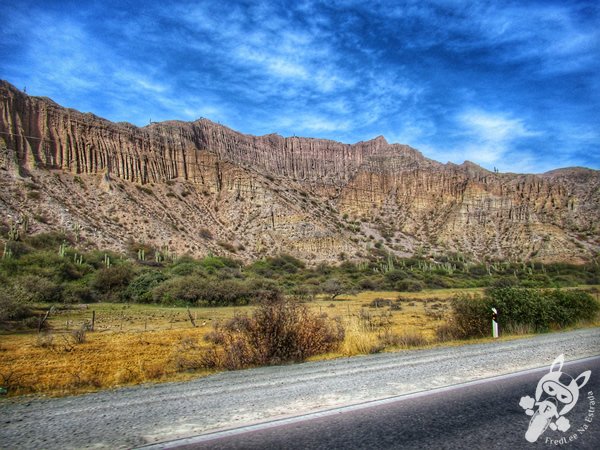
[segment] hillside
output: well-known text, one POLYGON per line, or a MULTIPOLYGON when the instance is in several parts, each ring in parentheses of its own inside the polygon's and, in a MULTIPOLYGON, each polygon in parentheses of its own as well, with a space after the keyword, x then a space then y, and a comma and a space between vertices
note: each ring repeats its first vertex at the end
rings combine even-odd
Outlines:
POLYGON ((88 245, 119 250, 132 240, 180 254, 204 255, 210 252, 250 260, 267 254, 288 253, 309 262, 364 258, 373 251, 389 252, 400 256, 459 253, 472 260, 496 259, 582 262, 594 258, 600 250, 600 171, 582 168, 560 169, 540 175, 492 173, 468 161, 460 165, 437 163, 409 146, 389 143, 382 137, 350 145, 326 140, 296 137, 245 135, 205 119, 189 122, 168 121, 141 127, 111 121, 63 107, 46 98, 28 96, 5 81, 0 81, 0 221, 2 238, 15 222, 26 233, 54 230, 75 230, 88 245))

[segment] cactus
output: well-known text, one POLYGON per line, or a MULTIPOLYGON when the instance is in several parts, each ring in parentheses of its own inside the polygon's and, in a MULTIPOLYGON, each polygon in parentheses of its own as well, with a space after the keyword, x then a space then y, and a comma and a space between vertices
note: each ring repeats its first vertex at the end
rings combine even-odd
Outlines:
POLYGON ((72 227, 73 233, 74 233, 76 242, 78 243, 80 239, 81 227, 82 226, 78 223, 74 223, 72 227))
POLYGON ((80 254, 75 253, 73 259, 75 264, 80 265, 84 264, 83 263, 83 255, 78 255, 80 254))
POLYGON ((8 243, 6 242, 5 241, 4 248, 2 259, 10 259, 12 256, 12 249, 8 247, 8 243))
POLYGON ((106 253, 104 256, 104 263, 106 267, 106 268, 110 268, 111 265, 110 258, 106 253))
POLYGON ((22 229, 24 234, 27 234, 29 230, 29 216, 26 214, 25 214, 22 219, 22 229))
POLYGON ((9 224, 8 239, 10 241, 18 241, 20 237, 20 231, 18 225, 15 221, 11 220, 9 224))
POLYGON ((145 261, 145 250, 141 248, 138 251, 138 260, 143 261, 145 261))
POLYGON ((394 260, 391 254, 392 253, 388 253, 387 259, 387 263, 388 271, 390 271, 394 270, 394 260))
POLYGON ((155 262, 160 263, 163 259, 161 252, 157 250, 155 253, 155 262))
POLYGON ((387 258, 386 262, 381 263, 380 265, 380 269, 381 273, 387 273, 393 270, 394 270, 394 261, 392 257, 391 253, 388 252, 387 258))
POLYGON ((63 241, 60 246, 59 249, 59 255, 60 257, 64 257, 66 253, 67 246, 65 241, 63 241))
POLYGON ((364 261, 357 263, 357 268, 362 271, 366 271, 368 268, 368 262, 364 261))
POLYGON ((448 275, 453 275, 454 271, 456 270, 456 266, 448 261, 442 265, 442 267, 448 275))

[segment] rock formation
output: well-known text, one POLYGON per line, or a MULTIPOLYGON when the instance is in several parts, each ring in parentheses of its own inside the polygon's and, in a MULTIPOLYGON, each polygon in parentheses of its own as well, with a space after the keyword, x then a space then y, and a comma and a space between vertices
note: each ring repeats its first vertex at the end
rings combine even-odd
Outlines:
POLYGON ((492 173, 474 164, 439 164, 406 145, 388 144, 383 137, 351 145, 327 140, 293 137, 245 135, 202 118, 192 123, 171 121, 151 124, 141 128, 125 123, 113 123, 98 117, 62 107, 47 98, 29 97, 6 82, 0 82, 0 214, 0 223, 32 216, 32 232, 77 227, 90 245, 120 249, 131 239, 180 253, 189 252, 197 256, 212 252, 248 259, 283 252, 313 261, 364 258, 374 246, 400 256, 457 252, 475 260, 497 259, 583 262, 596 256, 600 246, 600 171, 572 167, 537 175, 492 173))

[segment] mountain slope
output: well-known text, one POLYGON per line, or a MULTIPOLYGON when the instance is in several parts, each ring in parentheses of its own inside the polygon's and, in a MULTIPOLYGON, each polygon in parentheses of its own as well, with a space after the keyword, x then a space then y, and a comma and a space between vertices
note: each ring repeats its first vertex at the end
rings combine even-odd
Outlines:
POLYGON ((4 223, 29 217, 31 232, 54 229, 80 228, 82 237, 91 245, 121 249, 129 239, 177 252, 234 254, 244 259, 283 252, 314 261, 365 257, 374 246, 401 256, 454 252, 462 253, 473 259, 500 258, 579 262, 591 259, 599 251, 600 172, 581 168, 562 169, 537 176, 492 173, 473 164, 439 164, 406 145, 388 144, 383 137, 351 145, 326 140, 270 135, 257 137, 243 134, 204 119, 193 122, 161 122, 139 128, 127 123, 113 123, 98 117, 62 107, 47 98, 29 97, 6 82, 0 82, 0 210, 4 223))

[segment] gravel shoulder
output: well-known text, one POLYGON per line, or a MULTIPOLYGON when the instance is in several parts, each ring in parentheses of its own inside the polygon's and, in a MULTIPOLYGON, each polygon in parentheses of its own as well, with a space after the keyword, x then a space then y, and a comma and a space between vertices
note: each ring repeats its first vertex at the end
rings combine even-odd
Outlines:
POLYGON ((427 390, 531 368, 548 366, 560 352, 569 360, 600 355, 600 328, 548 334, 518 340, 400 352, 223 373, 183 383, 171 383, 118 389, 73 397, 55 399, 31 398, 7 399, 0 401, 0 449, 128 448, 200 434, 205 432, 372 400, 427 390))

